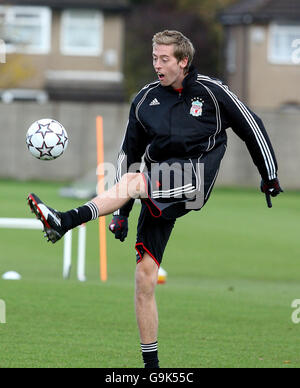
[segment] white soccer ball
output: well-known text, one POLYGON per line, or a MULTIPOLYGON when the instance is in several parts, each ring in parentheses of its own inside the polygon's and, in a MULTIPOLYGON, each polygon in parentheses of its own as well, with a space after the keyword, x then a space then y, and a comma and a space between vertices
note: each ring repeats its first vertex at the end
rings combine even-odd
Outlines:
POLYGON ((68 143, 68 137, 67 133, 65 129, 58 121, 51 119, 42 119, 33 123, 28 130, 26 137, 26 143, 29 150, 33 156, 41 160, 53 160, 57 158, 63 154, 67 147, 68 143))

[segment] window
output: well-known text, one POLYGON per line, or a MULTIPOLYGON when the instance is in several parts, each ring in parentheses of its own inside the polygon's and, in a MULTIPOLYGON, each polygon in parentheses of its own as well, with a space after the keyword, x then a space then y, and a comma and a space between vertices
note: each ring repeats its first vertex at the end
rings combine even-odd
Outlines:
POLYGON ((96 10, 80 10, 75 9, 71 10, 65 10, 62 15, 61 38, 61 51, 64 55, 93 56, 99 56, 102 51, 103 27, 103 16, 101 12, 96 10))
POLYGON ((49 54, 51 47, 51 10, 46 7, 26 7, 0 6, 0 26, 1 38, 5 41, 6 45, 7 53, 20 52, 30 54, 49 54))
POLYGON ((276 64, 297 64, 295 60, 297 52, 298 43, 300 39, 300 24, 272 24, 270 29, 269 52, 269 62, 276 64))

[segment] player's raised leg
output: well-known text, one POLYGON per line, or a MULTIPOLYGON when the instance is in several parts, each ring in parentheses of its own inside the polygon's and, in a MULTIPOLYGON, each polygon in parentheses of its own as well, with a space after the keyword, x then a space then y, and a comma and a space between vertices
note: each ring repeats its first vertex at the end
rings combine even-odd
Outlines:
POLYGON ((34 194, 29 194, 28 199, 28 203, 31 209, 35 214, 38 219, 40 219, 44 226, 45 236, 50 242, 54 243, 61 239, 66 232, 82 224, 106 215, 110 214, 124 206, 131 198, 143 198, 147 192, 144 179, 141 173, 128 173, 123 176, 120 181, 110 189, 102 193, 83 206, 66 212, 60 212, 51 208, 46 205, 34 194))
POLYGON ((144 198, 147 194, 147 190, 145 186, 145 181, 141 173, 128 173, 122 176, 120 181, 107 191, 105 191, 93 199, 93 202, 97 207, 99 211, 99 216, 104 216, 110 214, 124 206, 131 198, 144 198))

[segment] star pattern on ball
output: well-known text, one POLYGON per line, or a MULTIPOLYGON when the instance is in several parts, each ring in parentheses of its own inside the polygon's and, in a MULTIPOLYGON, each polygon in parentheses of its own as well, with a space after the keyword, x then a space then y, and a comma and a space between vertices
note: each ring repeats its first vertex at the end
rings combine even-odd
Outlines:
POLYGON ((50 129, 49 125, 52 123, 43 124, 39 123, 38 126, 39 127, 37 131, 36 132, 36 133, 40 133, 42 136, 44 140, 47 134, 48 133, 52 133, 54 132, 50 129))
POLYGON ((57 144, 58 145, 62 145, 64 149, 65 147, 66 142, 67 144, 68 138, 65 134, 63 130, 61 134, 56 133, 57 136, 59 140, 57 144))
POLYGON ((31 135, 27 137, 26 141, 28 149, 30 149, 30 147, 34 147, 34 146, 31 139, 32 139, 33 135, 31 135))
POLYGON ((52 146, 53 147, 48 147, 45 142, 45 140, 42 145, 42 147, 36 147, 36 148, 40 153, 40 158, 48 156, 52 158, 53 157, 51 153, 51 151, 52 151, 54 147, 52 146))

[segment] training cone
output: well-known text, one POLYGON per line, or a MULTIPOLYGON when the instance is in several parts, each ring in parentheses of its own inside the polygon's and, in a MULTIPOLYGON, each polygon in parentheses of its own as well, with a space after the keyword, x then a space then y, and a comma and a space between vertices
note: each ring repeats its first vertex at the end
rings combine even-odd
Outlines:
POLYGON ((160 284, 165 284, 166 282, 167 276, 167 272, 161 267, 160 266, 158 273, 158 279, 157 283, 160 284))

